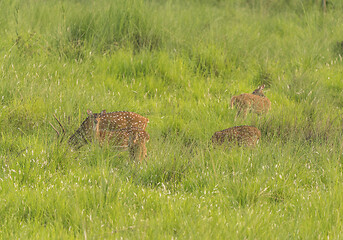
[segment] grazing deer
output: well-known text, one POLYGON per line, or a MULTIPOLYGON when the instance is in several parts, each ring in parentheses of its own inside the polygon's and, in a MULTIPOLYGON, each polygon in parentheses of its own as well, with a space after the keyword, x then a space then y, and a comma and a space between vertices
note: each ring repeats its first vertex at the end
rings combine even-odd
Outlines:
POLYGON ((258 142, 261 136, 261 134, 260 130, 255 127, 251 126, 234 126, 236 127, 229 128, 221 131, 215 132, 213 136, 212 137, 212 143, 215 145, 225 145, 229 146, 232 145, 237 145, 242 146, 240 145, 249 146, 255 146, 258 142))
MULTIPOLYGON (((88 117, 84 120, 80 126, 75 132, 68 140, 69 145, 73 148, 77 149, 90 142, 96 137, 98 131, 109 131, 116 130, 124 128, 136 128, 144 130, 146 127, 149 120, 142 116, 132 112, 125 112, 123 111, 107 113, 105 109, 100 113, 94 113, 88 109, 87 111, 88 117)), ((54 116, 63 130, 64 134, 64 129, 62 125, 58 119, 54 116)), ((60 134, 54 126, 50 123, 59 136, 60 134)))
POLYGON ((263 85, 254 90, 252 94, 248 93, 244 93, 237 96, 233 96, 231 99, 231 107, 232 109, 235 105, 238 110, 236 117, 241 113, 243 112, 245 118, 246 116, 248 111, 251 111, 259 114, 268 112, 271 106, 271 103, 269 99, 263 94, 263 90, 265 86, 266 85, 263 85))

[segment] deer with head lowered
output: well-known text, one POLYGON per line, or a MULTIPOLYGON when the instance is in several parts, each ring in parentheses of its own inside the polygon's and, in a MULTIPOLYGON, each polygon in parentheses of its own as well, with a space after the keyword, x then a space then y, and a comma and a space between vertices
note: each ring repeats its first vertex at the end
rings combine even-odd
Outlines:
POLYGON ((142 116, 136 113, 123 111, 113 112, 107 113, 105 109, 100 113, 94 113, 88 109, 87 112, 88 116, 74 134, 69 138, 68 143, 73 147, 78 148, 82 146, 87 143, 91 142, 94 138, 96 134, 96 131, 112 131, 125 128, 131 128, 135 127, 140 129, 145 130, 149 119, 142 116))
MULTIPOLYGON (((150 120, 136 113, 123 111, 107 113, 105 109, 100 113, 94 113, 88 109, 87 111, 88 117, 83 121, 81 125, 68 140, 69 145, 74 149, 77 149, 94 140, 98 141, 102 145, 106 140, 109 144, 112 140, 114 145, 120 145, 123 139, 124 144, 122 146, 134 149, 138 143, 143 141, 144 137, 144 143, 149 139, 149 135, 144 130, 150 120), (130 141, 131 137, 133 141, 130 141)), ((64 129, 59 120, 54 116, 63 130, 64 129)), ((56 128, 50 123, 59 136, 60 135, 56 128)), ((146 148, 140 147, 141 150, 146 153, 146 148)), ((136 150, 135 154, 130 154, 133 156, 137 155, 136 150)))
POLYGON ((223 145, 227 147, 228 146, 236 145, 241 146, 255 146, 258 142, 261 136, 261 134, 260 130, 255 127, 251 126, 234 126, 236 127, 229 128, 221 131, 215 132, 213 136, 212 137, 212 141, 213 145, 219 145, 217 146, 223 145))
POLYGON ((261 85, 263 86, 260 86, 251 93, 245 93, 235 96, 234 95, 231 99, 231 108, 236 107, 238 111, 236 117, 243 113, 244 117, 246 117, 248 111, 251 111, 258 114, 265 113, 266 113, 270 110, 271 104, 270 100, 264 95, 263 90, 265 86, 266 85, 261 85))

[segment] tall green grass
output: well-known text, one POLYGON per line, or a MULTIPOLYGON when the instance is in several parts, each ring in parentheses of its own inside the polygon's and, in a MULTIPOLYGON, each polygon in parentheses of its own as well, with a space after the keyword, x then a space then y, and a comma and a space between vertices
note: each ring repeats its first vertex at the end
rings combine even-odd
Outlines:
POLYGON ((142 238, 149 239, 233 238, 240 239, 303 239, 342 238, 342 134, 342 42, 343 4, 337 0, 330 1, 326 12, 322 12, 321 1, 267 1, 251 0, 229 1, 144 1, 140 0, 120 1, 6 1, 0 1, 0 130, 0 239, 26 238, 43 239, 69 238, 84 239, 142 238), (66 137, 70 136, 85 118, 87 108, 97 113, 104 109, 108 111, 134 111, 150 119, 147 129, 151 138, 147 145, 148 157, 143 164, 130 162, 127 153, 91 144, 76 152, 70 151, 65 141, 60 144, 49 122, 57 125, 52 114, 58 115, 66 130, 66 137), (210 140, 213 132, 236 125, 254 125, 262 131, 261 141, 256 148, 213 149, 210 140), (246 92, 251 92, 260 84, 266 84, 265 93, 273 104, 270 112, 263 116, 249 114, 246 119, 239 118, 235 121, 236 110, 229 108, 231 96, 246 92))

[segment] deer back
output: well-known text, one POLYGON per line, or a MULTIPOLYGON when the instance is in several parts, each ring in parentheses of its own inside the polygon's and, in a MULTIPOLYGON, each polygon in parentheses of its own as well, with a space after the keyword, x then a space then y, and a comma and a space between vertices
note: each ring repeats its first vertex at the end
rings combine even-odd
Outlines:
POLYGON ((225 129, 221 131, 215 132, 213 136, 212 137, 212 143, 215 145, 237 145, 254 146, 256 145, 261 136, 261 134, 260 130, 255 127, 251 126, 236 126, 231 128, 225 129))
POLYGON ((110 131, 119 129, 128 128, 138 128, 144 130, 145 130, 149 121, 149 119, 142 116, 136 113, 132 112, 121 111, 115 112, 106 113, 106 112, 107 111, 103 110, 98 117, 98 121, 99 129, 102 130, 110 130, 110 131))

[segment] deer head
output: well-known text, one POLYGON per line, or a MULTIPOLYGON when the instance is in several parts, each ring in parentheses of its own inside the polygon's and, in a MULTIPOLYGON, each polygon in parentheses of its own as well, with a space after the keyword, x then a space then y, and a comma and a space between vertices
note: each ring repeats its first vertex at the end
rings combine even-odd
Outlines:
POLYGON ((88 117, 82 122, 80 126, 75 132, 68 140, 69 145, 74 148, 79 148, 85 144, 91 142, 96 132, 96 127, 98 122, 97 118, 99 114, 98 113, 94 113, 90 110, 87 110, 88 117))
POLYGON ((263 92, 263 90, 265 87, 264 83, 263 85, 259 86, 258 88, 254 90, 252 94, 257 95, 262 97, 266 97, 265 96, 263 92))

